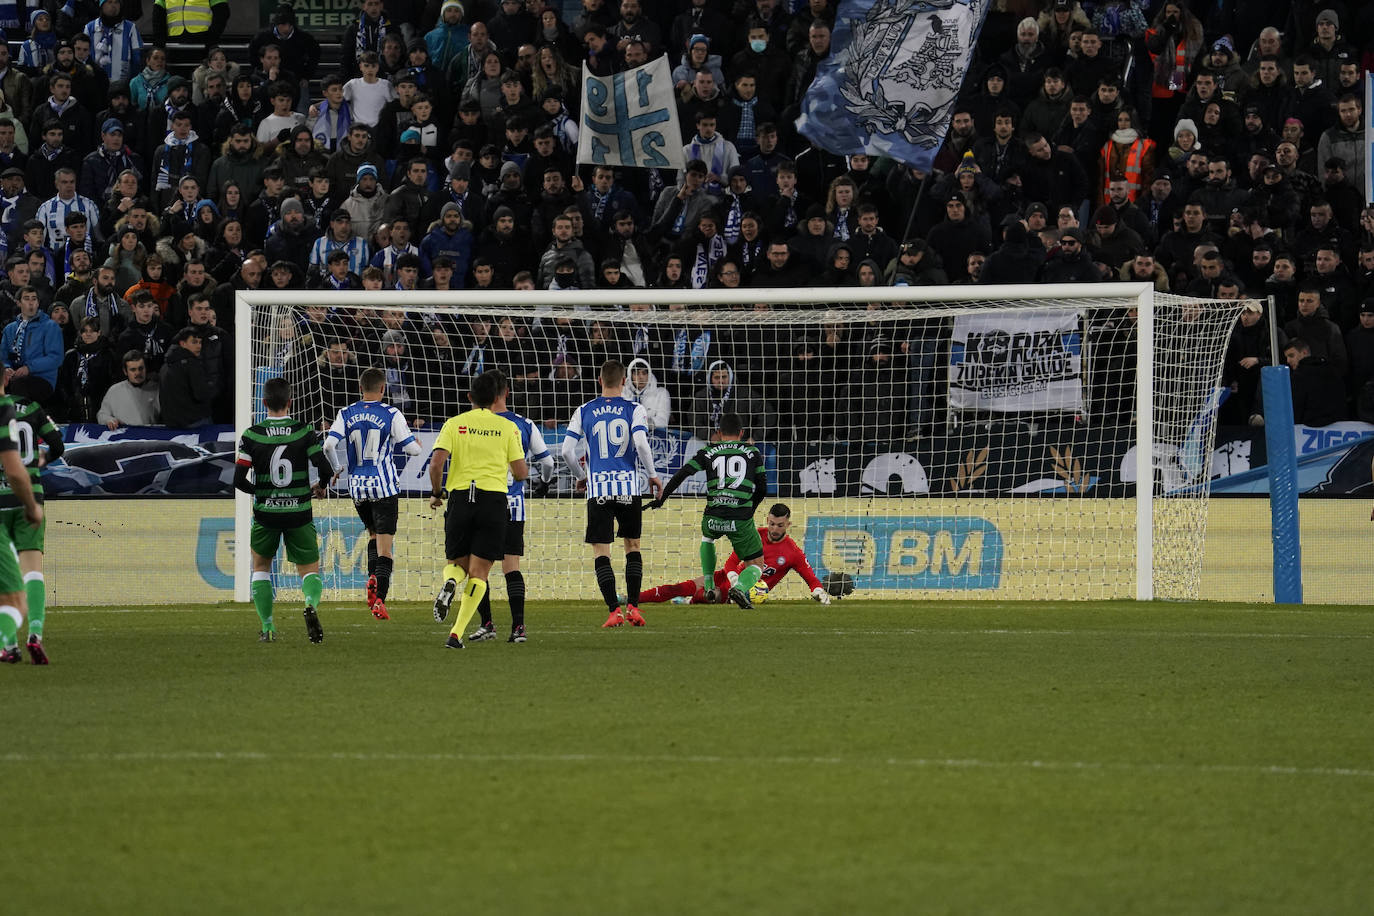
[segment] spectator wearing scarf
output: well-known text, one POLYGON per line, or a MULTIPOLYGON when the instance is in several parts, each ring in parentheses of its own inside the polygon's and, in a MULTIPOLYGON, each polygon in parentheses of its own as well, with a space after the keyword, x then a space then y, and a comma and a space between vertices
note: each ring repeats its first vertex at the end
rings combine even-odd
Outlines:
POLYGON ((20 51, 19 66, 36 75, 55 62, 57 35, 53 29, 52 16, 47 10, 39 8, 33 11, 29 16, 30 37, 23 42, 20 51))
POLYGON ((140 111, 145 111, 153 104, 161 105, 167 97, 171 75, 165 64, 165 51, 158 48, 151 48, 145 56, 146 64, 142 71, 131 80, 129 86, 132 106, 140 111))
POLYGON ((79 193, 93 200, 101 200, 105 198, 121 173, 126 170, 134 171, 141 179, 146 172, 142 159, 124 144, 124 125, 119 119, 111 117, 105 120, 101 127, 101 144, 83 159, 78 186, 79 193))
POLYGON ((136 23, 122 17, 122 0, 102 0, 99 7, 100 15, 86 24, 83 31, 91 40, 92 58, 111 81, 127 80, 134 75, 135 61, 142 57, 144 41, 136 23))
POLYGON ((360 73, 357 63, 359 57, 365 52, 372 51, 381 55, 383 39, 390 33, 400 37, 400 32, 387 18, 382 9, 382 0, 363 0, 358 17, 353 24, 348 27, 342 38, 343 54, 342 64, 347 75, 357 77, 360 73))
POLYGON ((718 230, 719 221, 714 212, 708 211, 700 215, 695 228, 687 244, 681 251, 683 262, 690 277, 691 289, 704 289, 708 287, 716 262, 726 257, 727 247, 725 240, 718 230))
POLYGON ((332 75, 322 80, 322 89, 325 93, 325 98, 311 107, 311 113, 307 123, 315 140, 326 150, 331 153, 335 151, 348 133, 352 123, 352 110, 349 102, 343 98, 343 79, 337 75, 332 75), (337 87, 337 91, 331 94, 338 96, 336 101, 330 99, 331 90, 337 87))
POLYGON ((6 326, 0 338, 0 359, 6 369, 15 371, 8 384, 9 394, 42 402, 50 398, 56 386, 58 374, 64 358, 62 331, 49 315, 40 310, 37 296, 31 293, 19 295, 20 315, 6 326))

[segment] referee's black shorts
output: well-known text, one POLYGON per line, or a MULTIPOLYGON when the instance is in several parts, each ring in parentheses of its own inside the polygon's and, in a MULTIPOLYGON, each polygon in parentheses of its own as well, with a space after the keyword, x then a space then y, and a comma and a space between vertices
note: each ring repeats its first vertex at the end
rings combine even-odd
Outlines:
POLYGON ((448 505, 445 514, 445 557, 450 560, 472 555, 496 562, 502 559, 505 552, 508 511, 506 493, 481 490, 454 490, 449 493, 448 505))
POLYGON ((618 525, 618 536, 623 539, 640 539, 642 531, 642 516, 641 497, 637 496, 592 497, 587 500, 587 521, 584 542, 588 544, 611 544, 617 535, 615 529, 618 525))
POLYGON ((395 535, 398 527, 398 496, 394 495, 372 500, 354 500, 355 510, 366 529, 374 534, 387 535, 395 535))

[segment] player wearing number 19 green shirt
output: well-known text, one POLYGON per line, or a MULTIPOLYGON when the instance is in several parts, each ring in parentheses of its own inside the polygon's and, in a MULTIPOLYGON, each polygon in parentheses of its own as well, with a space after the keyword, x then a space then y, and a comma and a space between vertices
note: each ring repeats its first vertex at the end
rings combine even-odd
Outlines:
POLYGON ((286 558, 298 568, 306 601, 304 616, 310 641, 317 644, 324 639, 317 612, 323 586, 319 573, 319 550, 311 503, 312 495, 323 497, 334 475, 315 431, 307 424, 290 418, 291 388, 285 379, 273 378, 264 384, 263 404, 267 411, 267 419, 246 429, 240 441, 234 484, 236 488, 253 496, 253 520, 250 532, 253 570, 251 596, 262 625, 260 641, 274 642, 273 597, 270 569, 280 543, 285 541, 286 558), (319 471, 320 483, 312 487, 308 476, 311 464, 319 471))
POLYGON ((679 469, 668 483, 660 497, 649 504, 649 508, 660 508, 667 497, 687 478, 698 472, 705 472, 707 477, 707 500, 702 521, 701 559, 703 574, 708 582, 714 577, 716 563, 715 541, 723 535, 728 537, 736 554, 745 565, 728 595, 742 608, 753 607, 747 593, 762 575, 763 546, 753 519, 756 509, 767 496, 767 479, 762 454, 756 446, 741 441, 742 425, 738 414, 726 413, 718 421, 718 443, 702 449, 679 469))
MULTIPOLYGON (((0 478, 0 530, 15 547, 28 605, 28 637, 26 645, 33 664, 48 665, 48 659, 43 642, 45 615, 45 585, 42 563, 45 541, 45 523, 31 524, 26 517, 23 503, 4 478, 0 478)), ((61 433, 38 403, 12 398, 15 411, 14 424, 14 445, 27 471, 35 500, 41 504, 45 499, 40 477, 42 466, 61 457, 65 449, 61 433), (47 448, 46 454, 39 448, 40 440, 47 448)), ((3 648, 6 653, 17 652, 17 633, 12 643, 7 641, 3 648)))

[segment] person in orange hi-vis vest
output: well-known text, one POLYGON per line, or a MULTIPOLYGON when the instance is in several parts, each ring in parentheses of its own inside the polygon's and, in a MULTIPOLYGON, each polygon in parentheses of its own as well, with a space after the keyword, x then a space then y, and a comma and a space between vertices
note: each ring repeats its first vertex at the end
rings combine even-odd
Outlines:
POLYGON ((1151 26, 1145 33, 1145 43, 1153 66, 1151 115, 1149 135, 1164 136, 1171 130, 1190 88, 1190 68, 1202 50, 1204 34, 1202 25, 1183 0, 1168 0, 1159 8, 1151 26))
POLYGON ((1152 184, 1157 151, 1157 143, 1140 133, 1138 121, 1130 109, 1122 109, 1116 113, 1116 129, 1104 145, 1099 155, 1099 196, 1094 205, 1106 204, 1109 200, 1109 185, 1113 178, 1121 177, 1126 180, 1129 199, 1134 203, 1139 199, 1142 192, 1152 184))

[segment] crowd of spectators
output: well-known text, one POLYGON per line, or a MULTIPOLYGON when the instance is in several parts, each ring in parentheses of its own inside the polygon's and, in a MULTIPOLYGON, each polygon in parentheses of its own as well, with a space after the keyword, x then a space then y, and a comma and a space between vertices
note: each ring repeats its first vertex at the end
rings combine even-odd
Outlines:
MULTIPOLYGON (((1374 5, 1328 0, 1102 0, 996 0, 983 27, 948 136, 930 172, 866 155, 838 156, 812 146, 792 125, 820 62, 830 55, 836 0, 584 0, 575 16, 542 0, 365 0, 338 43, 337 70, 287 5, 237 54, 214 45, 228 18, 224 3, 206 1, 200 30, 182 29, 184 0, 160 0, 151 41, 137 30, 142 0, 42 4, 0 44, 0 233, 6 275, 0 287, 3 360, 14 392, 40 400, 65 420, 185 426, 232 420, 232 351, 249 345, 318 380, 323 404, 351 395, 360 363, 384 365, 394 400, 441 420, 462 385, 433 378, 436 365, 459 377, 499 365, 549 418, 580 400, 600 358, 642 359, 643 383, 669 395, 662 424, 704 430, 728 404, 773 436, 832 421, 845 404, 787 393, 820 390, 846 369, 893 393, 889 428, 922 427, 941 344, 931 329, 821 325, 733 345, 729 335, 564 319, 535 326, 500 316, 458 324, 433 315, 316 308, 252 341, 232 320, 237 289, 525 289, 787 287, 1148 280, 1162 291, 1221 298, 1273 296, 1303 389, 1328 392, 1302 420, 1374 416, 1374 222, 1364 191, 1363 85, 1374 56, 1374 5), (680 172, 575 166, 582 64, 604 75, 663 56, 672 66, 687 167, 680 172), (161 38, 206 44, 194 73, 173 74, 161 38)), ((1240 320, 1226 358, 1227 420, 1254 417, 1257 370, 1272 360, 1262 311, 1240 320)))

